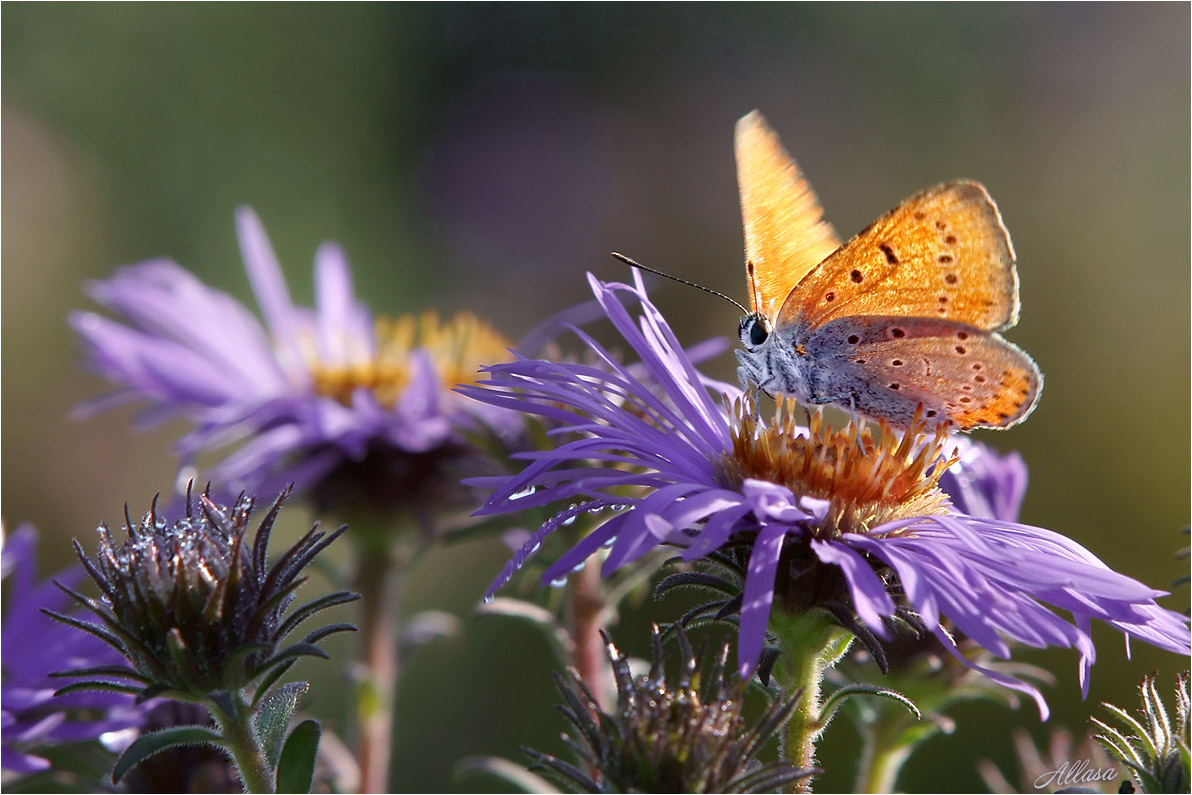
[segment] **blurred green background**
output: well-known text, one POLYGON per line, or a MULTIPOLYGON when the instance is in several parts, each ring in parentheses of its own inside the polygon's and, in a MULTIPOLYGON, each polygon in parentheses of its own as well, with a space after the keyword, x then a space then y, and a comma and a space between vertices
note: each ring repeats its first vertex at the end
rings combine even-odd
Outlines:
MULTIPOLYGON (((1006 433, 979 433, 983 442, 1024 455, 1033 476, 1022 520, 1072 536, 1119 570, 1162 588, 1187 567, 1176 559, 1189 504, 1189 8, 1186 4, 660 5, 312 5, 4 5, 2 23, 3 150, 2 413, 3 518, 8 527, 30 520, 42 530, 42 572, 70 562, 67 539, 118 519, 126 499, 136 513, 175 479, 169 447, 182 425, 132 433, 127 410, 84 421, 67 419, 72 407, 107 388, 80 368, 80 349, 64 322, 68 310, 89 307, 81 283, 142 259, 166 255, 252 305, 235 240, 231 213, 241 202, 255 206, 272 238, 298 301, 310 301, 312 252, 326 238, 344 243, 360 290, 377 312, 394 314, 427 306, 474 309, 515 339, 548 314, 586 298, 585 271, 622 279, 611 250, 743 298, 744 282, 732 145, 733 122, 752 108, 762 109, 811 180, 839 233, 848 237, 908 194, 946 178, 983 180, 999 203, 1018 252, 1023 320, 1008 336, 1035 356, 1048 380, 1031 421, 1006 433)), ((420 651, 400 684, 396 768, 400 790, 488 789, 490 782, 451 782, 451 765, 469 753, 516 755, 519 743, 557 748, 548 649, 530 630, 497 620, 471 621, 471 610, 507 554, 498 541, 445 549, 423 562, 410 585, 410 607, 449 609, 464 618, 464 636, 420 651)), ((988 707, 962 709, 956 733, 933 740, 899 783, 907 791, 979 791, 973 759, 1010 760, 1012 726, 1045 736, 1032 706, 1013 711, 988 707)), ((1180 660, 1137 643, 1128 662, 1119 635, 1098 626, 1099 655, 1087 704, 1079 701, 1074 651, 1021 655, 1056 672, 1052 723, 1076 728, 1102 699, 1132 705, 1140 676, 1161 667, 1165 693, 1180 660)), ((680 285, 659 284, 652 293, 685 341, 736 332, 734 310, 680 285)), ((825 748, 824 791, 848 787, 854 749, 849 727, 839 725, 825 748)), ((672 615, 664 603, 614 628, 623 647, 645 654, 647 622, 672 615)), ((309 705, 333 723, 342 701, 333 678, 309 705)), ((726 353, 710 369, 731 380, 734 360, 726 353)), ((333 666, 318 662, 307 675, 326 676, 333 666)), ((1185 609, 1184 586, 1167 606, 1185 609)), ((312 518, 292 509, 294 528, 312 518)))

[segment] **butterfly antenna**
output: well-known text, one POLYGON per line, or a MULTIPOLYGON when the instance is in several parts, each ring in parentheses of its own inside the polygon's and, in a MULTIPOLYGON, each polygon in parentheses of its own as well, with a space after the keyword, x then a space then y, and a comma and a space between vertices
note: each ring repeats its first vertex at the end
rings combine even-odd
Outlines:
POLYGON ((612 252, 612 256, 635 268, 652 273, 695 288, 719 297, 733 304, 744 314, 750 314, 748 309, 727 295, 707 287, 640 264, 631 258, 617 252, 612 252))
POLYGON ((756 307, 761 307, 761 300, 758 288, 753 260, 748 260, 746 265, 750 291, 753 304, 756 307))

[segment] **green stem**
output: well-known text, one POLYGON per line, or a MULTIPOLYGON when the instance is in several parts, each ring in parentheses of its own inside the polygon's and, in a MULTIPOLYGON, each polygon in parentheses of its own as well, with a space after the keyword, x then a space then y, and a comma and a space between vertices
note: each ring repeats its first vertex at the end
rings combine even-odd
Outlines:
POLYGON ((895 726, 893 732, 884 729, 881 725, 872 727, 870 731, 863 731, 862 751, 854 791, 860 793, 871 793, 892 792, 900 770, 915 748, 913 744, 896 745, 888 735, 893 734, 897 735, 903 730, 901 725, 895 726))
POLYGON ((356 534, 358 558, 354 587, 361 596, 359 639, 362 647, 363 675, 357 703, 358 740, 357 747, 361 792, 387 792, 394 719, 394 706, 399 665, 396 634, 399 612, 398 605, 402 581, 410 557, 397 541, 401 533, 361 533, 356 534))
MULTIPOLYGON (((808 768, 815 766, 815 744, 826 726, 821 717, 821 693, 824 672, 838 661, 849 649, 853 636, 841 627, 827 614, 816 609, 798 616, 792 616, 776 611, 771 619, 771 628, 780 638, 783 665, 776 675, 790 693, 802 691, 795 711, 785 729, 783 752, 786 759, 797 767, 808 768)), ((812 776, 795 781, 793 792, 811 793, 812 776)))
POLYGON ((267 763, 265 754, 253 726, 253 715, 246 703, 237 697, 235 714, 228 714, 211 701, 206 704, 227 743, 246 793, 275 793, 276 774, 267 763))

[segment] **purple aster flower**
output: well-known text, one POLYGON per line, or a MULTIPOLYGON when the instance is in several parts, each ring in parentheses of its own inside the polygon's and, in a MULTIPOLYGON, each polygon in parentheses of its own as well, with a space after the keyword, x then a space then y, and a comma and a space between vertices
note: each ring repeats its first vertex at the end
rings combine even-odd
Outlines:
MULTIPOLYGON (((48 769, 49 762, 35 753, 38 747, 100 738, 109 733, 140 728, 151 705, 135 705, 132 696, 106 692, 85 692, 53 696, 63 683, 49 675, 65 666, 87 667, 119 663, 121 655, 99 639, 57 622, 41 612, 41 608, 64 612, 69 607, 70 599, 49 580, 35 582, 37 534, 31 525, 23 525, 5 539, 0 557, 3 579, 9 583, 1 640, 3 681, 0 685, 0 711, 3 741, 0 752, 3 770, 23 774, 48 769)), ((84 577, 83 568, 76 566, 55 575, 52 579, 72 586, 84 577)))
POLYGON ((489 380, 460 390, 480 401, 545 417, 558 425, 557 435, 572 434, 552 450, 522 454, 530 463, 514 477, 478 481, 495 491, 478 513, 490 514, 571 501, 531 537, 490 589, 490 597, 554 530, 585 512, 618 511, 546 570, 543 582, 557 582, 605 546, 604 572, 630 563, 662 544, 679 546, 686 560, 695 560, 743 538, 752 540, 741 602, 738 659, 743 676, 756 670, 773 604, 794 615, 832 601, 848 603, 859 621, 878 637, 887 638, 900 601, 913 609, 946 649, 998 683, 1033 696, 1045 718, 1047 706, 1035 686, 963 658, 941 620, 999 657, 1010 657, 1010 642, 1078 649, 1082 690, 1095 657, 1089 622, 1095 618, 1166 650, 1189 654, 1188 620, 1155 604, 1163 593, 1115 572, 1081 546, 1057 533, 1000 518, 960 513, 938 485, 953 459, 944 449, 953 443, 942 433, 924 438, 922 423, 899 437, 884 426, 876 437, 852 426, 835 433, 816 414, 804 429, 781 406, 773 422, 763 424, 738 389, 709 381, 696 370, 635 275, 635 286, 589 280, 606 314, 651 375, 649 381, 637 377, 582 331, 575 332, 608 366, 561 364, 523 358, 488 368, 489 380), (637 321, 618 300, 620 293, 641 304, 637 321), (1059 617, 1051 607, 1071 612, 1072 621, 1059 617))
POLYGON ((229 295, 208 286, 170 260, 156 260, 120 269, 111 279, 89 284, 88 294, 121 319, 115 320, 90 312, 73 312, 69 321, 84 340, 95 370, 121 385, 115 393, 91 404, 91 410, 126 401, 150 401, 141 419, 149 423, 182 413, 196 425, 178 444, 186 462, 200 453, 242 443, 206 474, 230 492, 275 493, 292 481, 298 491, 312 492, 320 505, 358 505, 357 499, 383 500, 382 510, 442 491, 426 485, 444 459, 455 459, 468 452, 461 431, 480 430, 508 438, 521 427, 517 415, 465 400, 450 391, 453 384, 473 382, 479 365, 507 359, 510 343, 467 312, 442 323, 435 313, 376 320, 355 295, 345 254, 337 244, 324 244, 315 256, 316 307, 295 307, 276 257, 256 215, 246 207, 235 214, 241 251, 265 324, 229 295))
POLYGON ((1026 490, 1028 479, 1026 464, 1016 451, 1003 455, 982 444, 961 436, 956 436, 951 440, 956 446, 956 462, 943 473, 938 483, 958 512, 974 517, 1017 521, 1026 490))

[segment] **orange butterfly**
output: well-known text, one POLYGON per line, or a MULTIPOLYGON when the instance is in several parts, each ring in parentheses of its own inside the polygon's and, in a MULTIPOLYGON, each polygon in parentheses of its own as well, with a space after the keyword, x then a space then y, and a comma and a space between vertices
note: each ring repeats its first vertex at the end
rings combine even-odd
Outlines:
POLYGON ((831 404, 906 428, 920 405, 923 418, 962 429, 1009 427, 1025 419, 1037 404, 1044 377, 1029 355, 997 334, 1016 324, 1020 308, 1014 251, 996 206, 981 183, 961 180, 943 183, 910 197, 844 245, 824 220, 816 197, 759 112, 743 117, 736 126, 736 149, 751 309, 740 323, 739 377, 770 395, 782 393, 810 406, 831 404))

